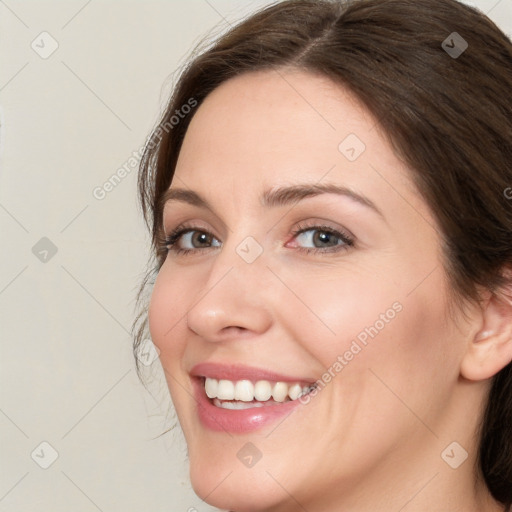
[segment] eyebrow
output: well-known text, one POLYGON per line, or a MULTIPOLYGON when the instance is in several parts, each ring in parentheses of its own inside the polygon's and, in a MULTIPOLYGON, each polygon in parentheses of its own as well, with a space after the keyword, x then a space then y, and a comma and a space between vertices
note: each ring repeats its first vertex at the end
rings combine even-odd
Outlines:
MULTIPOLYGON (((385 220, 385 217, 377 206, 368 198, 345 187, 334 184, 299 184, 291 186, 275 187, 264 191, 260 198, 260 202, 263 206, 270 207, 280 207, 294 204, 303 199, 320 195, 325 193, 338 195, 347 197, 356 202, 372 210, 385 220)), ((193 190, 180 188, 171 188, 166 191, 162 197, 162 205, 172 201, 177 201, 214 211, 211 205, 206 200, 193 190)))

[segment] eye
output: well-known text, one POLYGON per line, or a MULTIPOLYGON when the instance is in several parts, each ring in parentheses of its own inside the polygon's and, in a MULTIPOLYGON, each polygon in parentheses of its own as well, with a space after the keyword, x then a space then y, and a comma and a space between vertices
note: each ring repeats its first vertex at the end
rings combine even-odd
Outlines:
POLYGON ((328 226, 312 226, 305 228, 299 227, 294 233, 294 242, 291 244, 299 250, 309 252, 313 251, 328 252, 335 252, 339 250, 345 249, 350 246, 353 246, 354 242, 353 238, 347 234, 343 233, 328 226))
POLYGON ((206 249, 212 247, 219 247, 221 244, 212 234, 206 231, 190 228, 178 227, 165 238, 165 246, 169 252, 170 251, 180 254, 190 253, 202 249, 206 249))
MULTIPOLYGON (((293 241, 287 244, 286 247, 291 247, 304 252, 336 252, 341 250, 345 250, 349 247, 354 245, 354 239, 348 233, 344 233, 328 226, 311 226, 305 227, 299 226, 293 233, 293 241)), ((168 252, 172 252, 178 255, 184 255, 196 253, 201 250, 220 247, 222 244, 213 234, 203 229, 183 226, 179 226, 167 236, 162 244, 168 252)))

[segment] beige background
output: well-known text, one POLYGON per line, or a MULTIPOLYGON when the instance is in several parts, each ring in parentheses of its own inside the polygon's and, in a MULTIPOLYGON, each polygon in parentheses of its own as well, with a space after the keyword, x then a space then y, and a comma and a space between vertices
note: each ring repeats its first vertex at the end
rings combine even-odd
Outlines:
MULTIPOLYGON (((0 0, 0 236, 0 511, 52 512, 213 511, 192 493, 188 480, 184 442, 178 429, 157 438, 172 423, 167 396, 157 360, 149 367, 157 378, 147 391, 135 375, 129 332, 134 313, 135 292, 146 261, 148 241, 136 204, 136 161, 129 158, 141 147, 169 93, 172 75, 198 40, 214 27, 215 34, 267 1, 223 0, 159 1, 42 1, 0 0), (97 191, 123 164, 128 172, 117 186, 104 195, 97 191)), ((468 3, 478 6, 510 34, 512 30, 512 0, 476 0, 468 3)))

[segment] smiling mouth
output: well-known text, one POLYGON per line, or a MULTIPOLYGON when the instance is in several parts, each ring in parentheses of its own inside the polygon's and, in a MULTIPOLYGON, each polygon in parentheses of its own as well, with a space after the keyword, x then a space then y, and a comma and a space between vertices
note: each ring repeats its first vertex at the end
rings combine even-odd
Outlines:
POLYGON ((215 407, 233 410, 239 410, 271 406, 277 406, 284 403, 294 401, 311 392, 317 385, 298 382, 292 383, 279 381, 257 380, 259 381, 243 380, 234 381, 225 379, 217 379, 209 377, 203 377, 203 382, 205 393, 215 407))

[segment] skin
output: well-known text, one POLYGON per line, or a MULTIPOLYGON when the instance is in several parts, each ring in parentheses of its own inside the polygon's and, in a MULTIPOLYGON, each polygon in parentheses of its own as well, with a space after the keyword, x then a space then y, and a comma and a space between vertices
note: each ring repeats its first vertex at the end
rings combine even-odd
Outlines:
MULTIPOLYGON (((477 442, 475 435, 491 378, 512 356, 504 348, 495 358, 497 307, 489 318, 481 307, 471 306, 466 317, 449 311, 450 284, 442 265, 439 229, 430 210, 411 181, 409 168, 396 156, 371 115, 352 94, 325 78, 290 69, 245 74, 224 83, 210 94, 196 112, 187 131, 171 187, 192 189, 209 202, 212 210, 173 200, 163 210, 166 234, 182 223, 213 235, 213 244, 197 245, 194 253, 180 255, 171 250, 156 280, 149 311, 151 337, 159 349, 169 388, 188 446, 192 484, 197 494, 213 506, 238 511, 313 511, 503 511, 492 499, 476 472, 477 442), (246 364, 316 381, 348 350, 359 333, 376 322, 396 302, 402 308, 307 405, 302 405, 276 427, 275 423, 247 435, 208 431, 198 420, 189 371, 194 364, 205 361, 246 364), (347 196, 325 193, 283 206, 264 207, 259 199, 264 190, 298 184, 338 184, 370 199, 383 216, 347 196), (337 245, 338 253, 305 236, 293 236, 293 230, 324 225, 354 235, 353 246, 337 245), (349 161, 337 146, 350 134, 356 134, 367 148, 354 162, 349 161), (235 250, 248 235, 258 241, 264 252, 252 263, 246 263, 235 250), (468 458, 454 470, 440 456, 454 440, 468 452, 468 458), (263 453, 260 462, 247 469, 235 455, 249 441, 263 453)), ((176 246, 195 249, 185 236, 176 246)))

